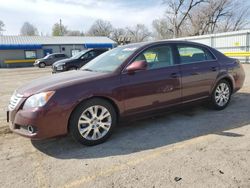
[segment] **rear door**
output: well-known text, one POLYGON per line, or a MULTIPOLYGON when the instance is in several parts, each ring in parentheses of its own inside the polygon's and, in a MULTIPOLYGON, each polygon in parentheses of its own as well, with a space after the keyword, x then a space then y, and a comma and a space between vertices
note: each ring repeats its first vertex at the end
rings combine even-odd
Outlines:
POLYGON ((219 63, 215 57, 207 48, 194 45, 182 44, 177 45, 177 50, 179 54, 179 59, 181 74, 181 80, 182 96, 183 102, 188 102, 190 101, 208 97, 210 93, 211 87, 215 81, 216 78, 219 72, 219 63))

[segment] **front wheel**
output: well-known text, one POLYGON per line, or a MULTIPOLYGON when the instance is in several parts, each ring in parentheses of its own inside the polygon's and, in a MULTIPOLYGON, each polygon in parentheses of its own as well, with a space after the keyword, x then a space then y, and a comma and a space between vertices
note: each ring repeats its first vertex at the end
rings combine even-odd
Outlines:
POLYGON ((39 68, 45 68, 46 64, 42 62, 40 63, 39 64, 39 68))
POLYGON ((212 94, 211 99, 211 103, 214 108, 214 109, 218 110, 222 110, 222 109, 226 108, 230 101, 232 92, 231 86, 230 86, 229 82, 225 80, 221 80, 216 86, 212 94))
POLYGON ((85 145, 96 145, 102 143, 108 139, 111 135, 113 130, 116 125, 117 120, 117 116, 116 112, 113 107, 108 101, 96 98, 98 99, 91 99, 80 104, 75 110, 71 116, 69 124, 69 129, 70 133, 75 140, 85 145))

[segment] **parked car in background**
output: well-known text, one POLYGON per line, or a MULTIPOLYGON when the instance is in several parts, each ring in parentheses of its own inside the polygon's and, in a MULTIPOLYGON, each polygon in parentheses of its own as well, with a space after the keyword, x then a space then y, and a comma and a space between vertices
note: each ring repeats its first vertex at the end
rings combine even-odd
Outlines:
POLYGON ((52 66, 52 71, 53 73, 66 71, 71 70, 76 70, 78 69, 96 57, 103 53, 107 51, 109 49, 87 49, 89 50, 84 50, 80 52, 74 56, 70 58, 62 60, 55 62, 52 66))
POLYGON ((54 54, 50 54, 44 57, 45 58, 38 59, 35 61, 34 66, 41 67, 39 68, 44 68, 44 67, 52 65, 53 63, 59 60, 61 60, 67 58, 68 58, 68 56, 62 53, 52 53, 54 54))
POLYGON ((10 100, 8 115, 7 117, 10 121, 10 129, 14 132, 33 139, 43 139, 70 133, 74 139, 83 144, 89 145, 93 145, 101 143, 108 139, 119 121, 143 116, 144 117, 150 116, 156 112, 161 112, 171 108, 192 102, 207 101, 215 110, 221 110, 228 106, 232 94, 239 90, 242 86, 245 78, 245 74, 243 68, 238 60, 227 57, 218 51, 210 47, 196 43, 184 41, 162 41, 158 42, 153 42, 132 44, 118 47, 99 56, 84 66, 78 71, 72 71, 54 75, 36 80, 16 90, 10 100))

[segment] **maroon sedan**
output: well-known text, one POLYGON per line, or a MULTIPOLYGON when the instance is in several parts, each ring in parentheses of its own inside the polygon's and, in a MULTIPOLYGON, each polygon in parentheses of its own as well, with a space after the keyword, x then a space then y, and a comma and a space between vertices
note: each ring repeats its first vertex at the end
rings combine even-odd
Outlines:
POLYGON ((157 111, 182 104, 204 100, 208 101, 215 109, 220 110, 224 109, 229 103, 231 95, 242 87, 245 76, 244 71, 238 60, 226 57, 221 53, 214 49, 204 45, 190 42, 178 41, 161 41, 156 42, 132 44, 124 46, 118 47, 99 56, 87 64, 77 71, 71 71, 38 79, 16 90, 10 100, 8 115, 7 119, 11 122, 10 127, 12 131, 21 135, 34 139, 43 139, 65 134, 70 133, 75 140, 87 145, 94 145, 104 142, 111 134, 120 119, 151 114, 157 111))

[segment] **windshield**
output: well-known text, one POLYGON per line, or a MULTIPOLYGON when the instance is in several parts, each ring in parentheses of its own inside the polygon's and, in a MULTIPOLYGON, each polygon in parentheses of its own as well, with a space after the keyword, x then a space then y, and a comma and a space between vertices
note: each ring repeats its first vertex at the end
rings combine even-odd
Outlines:
POLYGON ((75 55, 70 58, 72 59, 78 59, 89 50, 84 50, 82 51, 81 51, 75 55))
POLYGON ((42 59, 48 59, 51 55, 52 54, 49 54, 47 55, 42 59))
POLYGON ((139 45, 135 45, 131 46, 124 46, 115 48, 102 54, 91 61, 81 68, 81 70, 95 71, 98 72, 112 72, 116 70, 132 53, 140 47, 139 45))

